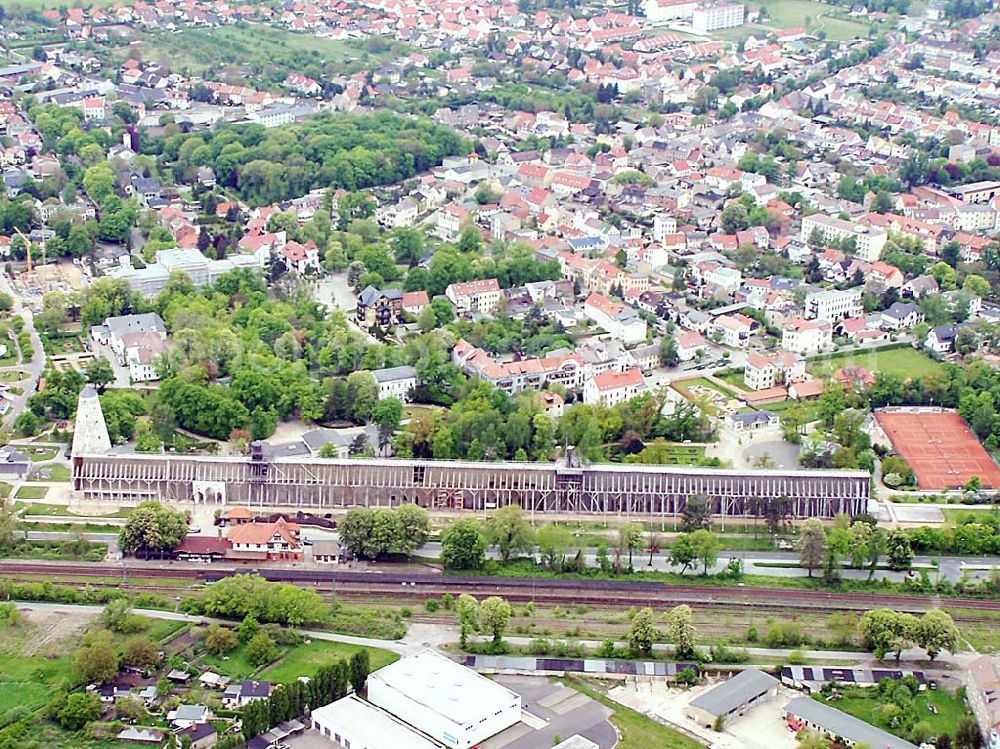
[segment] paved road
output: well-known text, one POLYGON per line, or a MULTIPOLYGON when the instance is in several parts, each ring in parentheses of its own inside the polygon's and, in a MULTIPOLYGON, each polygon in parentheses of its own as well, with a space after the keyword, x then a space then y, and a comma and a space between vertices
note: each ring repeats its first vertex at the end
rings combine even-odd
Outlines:
POLYGON ((38 380, 45 366, 46 356, 40 339, 34 328, 32 311, 22 304, 20 297, 12 286, 6 274, 0 274, 0 292, 9 294, 13 300, 12 314, 20 315, 25 322, 25 328, 28 332, 34 352, 33 362, 20 365, 20 369, 29 373, 29 379, 18 384, 25 391, 20 395, 13 395, 9 396, 12 406, 3 419, 3 426, 8 429, 19 414, 24 411, 28 397, 35 392, 38 380))

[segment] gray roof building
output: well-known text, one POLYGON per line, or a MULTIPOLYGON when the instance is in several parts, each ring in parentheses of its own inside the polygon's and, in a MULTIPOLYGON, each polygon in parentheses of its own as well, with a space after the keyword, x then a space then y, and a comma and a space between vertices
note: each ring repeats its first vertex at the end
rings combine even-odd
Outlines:
POLYGON ((830 706, 808 697, 799 697, 786 704, 785 711, 787 716, 801 721, 809 727, 832 736, 838 736, 853 744, 862 743, 880 749, 918 749, 915 745, 830 706))
POLYGON ((396 367, 373 370, 372 374, 377 383, 383 383, 417 378, 417 372, 415 368, 411 366, 399 366, 396 367))
POLYGON ((776 689, 779 683, 777 679, 754 668, 749 668, 690 702, 689 707, 697 709, 715 717, 724 717, 740 711, 761 698, 770 691, 776 689))

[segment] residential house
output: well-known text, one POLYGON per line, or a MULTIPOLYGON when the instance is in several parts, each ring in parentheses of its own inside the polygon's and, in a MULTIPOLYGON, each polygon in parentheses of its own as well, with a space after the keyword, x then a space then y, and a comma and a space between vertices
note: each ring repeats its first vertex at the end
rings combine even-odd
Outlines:
POLYGON ((917 304, 905 302, 896 302, 880 313, 880 326, 883 330, 896 331, 910 328, 924 320, 924 313, 917 304))
POLYGON ((821 319, 835 322, 848 317, 860 317, 863 313, 863 288, 852 288, 844 290, 826 290, 807 294, 804 304, 804 316, 808 319, 821 319))
POLYGON ((244 680, 236 684, 230 684, 223 692, 223 705, 229 709, 239 709, 256 700, 266 699, 270 696, 272 689, 271 683, 267 681, 249 680, 244 680))
POLYGON ((361 291, 357 298, 355 319, 358 325, 366 329, 370 328, 376 325, 383 327, 398 325, 402 322, 402 292, 396 288, 381 290, 370 285, 361 291))
POLYGON ((712 322, 711 329, 711 335, 724 345, 736 348, 746 348, 749 344, 749 340, 753 333, 760 325, 757 321, 740 313, 718 315, 712 322))
POLYGON ((372 374, 376 381, 378 388, 378 399, 381 400, 386 398, 393 397, 405 403, 411 400, 413 392, 419 383, 416 369, 410 365, 374 370, 372 374))
POLYGON ((408 314, 417 317, 427 307, 431 305, 427 291, 422 291, 403 292, 402 297, 402 310, 408 314))
POLYGON ((741 432, 755 432, 779 425, 779 417, 777 413, 767 410, 760 410, 747 412, 733 412, 728 415, 726 419, 727 423, 734 431, 741 432))
POLYGON ((782 348, 791 352, 804 355, 814 354, 828 348, 832 347, 832 326, 830 322, 821 319, 809 320, 799 317, 790 320, 782 326, 782 348))
POLYGON ((119 365, 128 367, 131 382, 145 382, 155 380, 159 377, 154 366, 158 357, 167 352, 167 328, 157 313, 142 313, 144 314, 122 316, 107 318, 102 326, 94 326, 91 330, 91 336, 97 343, 108 347, 119 365))
POLYGON ((985 741, 987 749, 1000 749, 1000 659, 992 655, 982 655, 975 658, 969 663, 964 675, 966 698, 978 723, 981 734, 985 741))
POLYGON ((693 360, 698 354, 698 353, 705 350, 707 344, 703 335, 695 331, 688 332, 679 332, 675 337, 676 346, 678 358, 683 362, 693 360))
POLYGON ((489 315, 496 311, 503 298, 503 293, 496 278, 491 278, 467 282, 450 284, 445 291, 445 295, 455 307, 458 313, 467 315, 480 314, 489 315))
POLYGON ((583 308, 585 316, 593 320, 616 339, 627 345, 638 343, 646 339, 647 331, 647 326, 634 309, 622 303, 613 300, 595 291, 590 294, 586 300, 583 308))
POLYGON ((584 384, 583 397, 584 403, 595 405, 599 404, 608 407, 612 407, 629 400, 645 391, 645 386, 641 372, 636 368, 631 368, 622 372, 608 371, 595 375, 584 384))
POLYGON ((182 729, 190 726, 209 723, 213 716, 211 711, 208 707, 201 705, 195 705, 181 704, 174 710, 169 711, 166 718, 172 727, 182 729))
POLYGON ((229 529, 227 536, 232 545, 229 557, 234 558, 291 561, 298 561, 302 559, 303 549, 299 535, 300 529, 298 525, 281 518, 275 522, 255 522, 234 526, 229 529))
POLYGON ((954 344, 959 326, 952 324, 933 328, 928 334, 924 342, 924 347, 935 354, 944 355, 950 354, 954 349, 954 344))
POLYGON ((746 363, 744 369, 744 384, 751 390, 757 391, 769 389, 801 379, 805 377, 805 359, 801 356, 787 351, 781 351, 765 354, 749 353, 746 358, 746 363))
POLYGON ((175 733, 178 741, 182 742, 186 737, 190 743, 186 744, 192 749, 210 749, 215 746, 219 738, 217 729, 213 725, 206 723, 201 723, 178 729, 175 733))

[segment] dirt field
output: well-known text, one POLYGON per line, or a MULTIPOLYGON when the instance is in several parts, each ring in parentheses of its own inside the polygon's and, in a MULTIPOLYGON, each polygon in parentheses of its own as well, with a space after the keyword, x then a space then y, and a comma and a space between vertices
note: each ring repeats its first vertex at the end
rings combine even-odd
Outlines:
POLYGON ((66 654, 68 643, 72 643, 97 617, 97 613, 78 612, 70 616, 62 612, 43 610, 32 610, 29 606, 21 609, 24 623, 19 632, 20 642, 19 655, 28 656, 56 657, 66 654))
POLYGON ((794 749, 797 745, 794 735, 786 726, 782 716, 783 707, 792 699, 801 694, 781 686, 777 697, 754 708, 745 715, 729 721, 721 733, 699 726, 684 715, 684 709, 689 702, 716 686, 720 682, 716 681, 688 690, 672 688, 662 681, 641 681, 637 682, 631 681, 622 686, 612 689, 609 694, 614 700, 645 714, 658 717, 666 722, 695 733, 715 749, 794 749))

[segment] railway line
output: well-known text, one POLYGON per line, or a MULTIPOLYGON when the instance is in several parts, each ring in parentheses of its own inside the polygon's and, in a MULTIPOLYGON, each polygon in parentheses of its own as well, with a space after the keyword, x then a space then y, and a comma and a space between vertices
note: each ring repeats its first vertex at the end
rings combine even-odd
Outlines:
POLYGON ((425 573, 375 572, 273 568, 228 567, 169 563, 154 566, 140 562, 127 565, 42 562, 19 562, 0 560, 0 575, 25 581, 27 576, 104 578, 106 586, 127 575, 132 587, 158 591, 169 589, 154 582, 158 579, 186 579, 207 585, 232 575, 253 572, 275 582, 285 582, 313 588, 319 592, 359 600, 366 598, 420 600, 464 593, 501 596, 513 602, 533 602, 564 606, 629 607, 640 603, 663 609, 685 603, 694 607, 715 606, 743 607, 767 610, 862 611, 881 606, 917 614, 935 606, 962 610, 962 615, 954 618, 969 622, 995 622, 991 614, 1000 613, 1000 600, 827 592, 802 589, 722 587, 693 585, 673 586, 651 581, 487 577, 425 573), (145 585, 138 584, 138 579, 149 579, 145 585))

